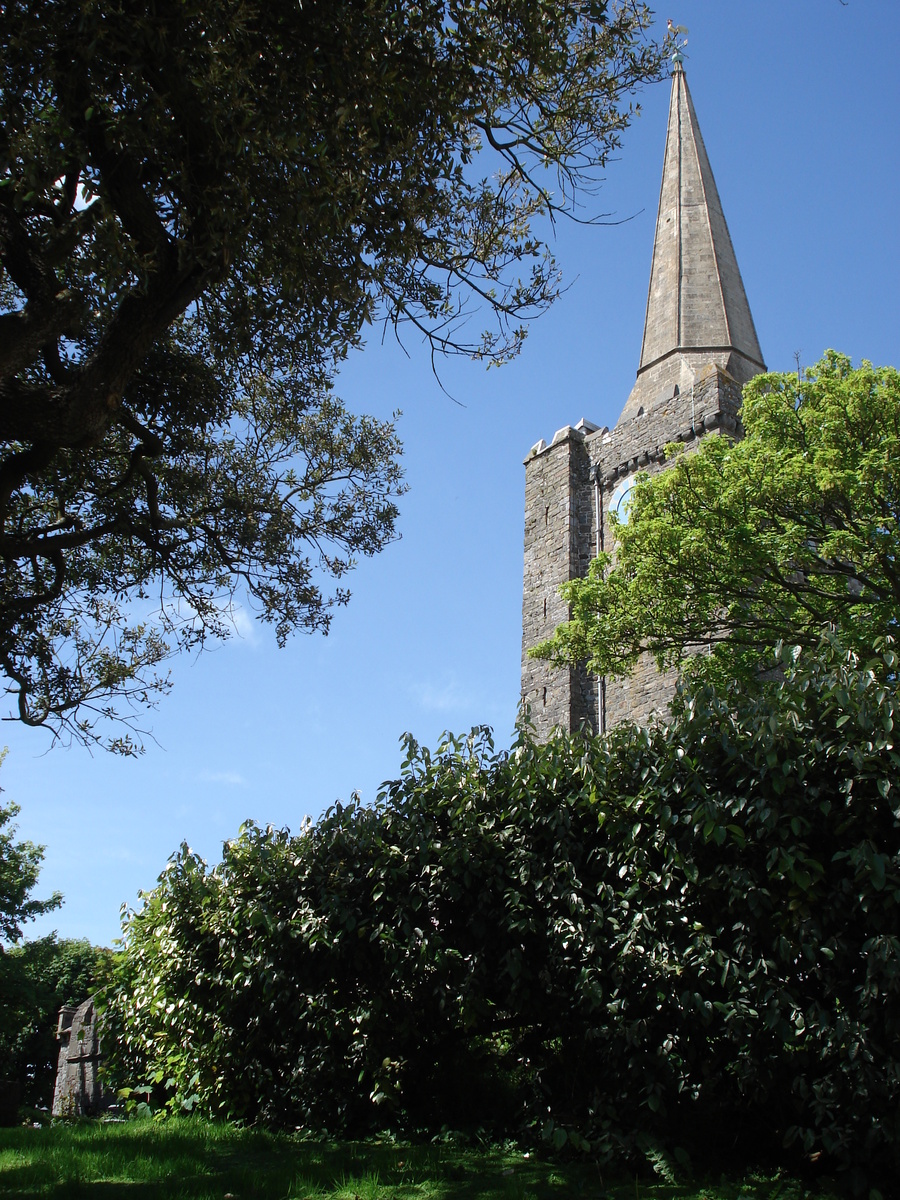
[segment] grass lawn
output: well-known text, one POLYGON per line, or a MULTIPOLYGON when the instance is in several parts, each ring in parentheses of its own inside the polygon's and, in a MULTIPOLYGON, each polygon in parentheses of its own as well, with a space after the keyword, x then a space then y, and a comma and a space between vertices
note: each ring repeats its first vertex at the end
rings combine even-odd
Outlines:
POLYGON ((601 1200, 815 1200, 801 1185, 789 1181, 749 1177, 741 1182, 675 1187, 648 1179, 608 1178, 591 1163, 561 1164, 507 1150, 471 1150, 449 1145, 402 1146, 388 1143, 346 1143, 318 1142, 184 1119, 160 1124, 151 1121, 101 1125, 90 1123, 0 1130, 0 1196, 27 1200, 32 1197, 144 1200, 379 1200, 553 1200, 574 1197, 601 1200))

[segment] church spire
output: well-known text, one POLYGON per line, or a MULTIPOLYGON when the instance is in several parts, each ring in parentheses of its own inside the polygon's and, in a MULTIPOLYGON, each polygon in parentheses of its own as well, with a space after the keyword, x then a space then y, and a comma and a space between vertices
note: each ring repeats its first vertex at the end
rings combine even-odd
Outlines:
POLYGON ((690 389, 699 372, 712 364, 724 369, 741 384, 765 368, 743 284, 679 55, 674 61, 666 146, 640 364, 635 385, 618 422, 622 423, 638 415, 660 400, 690 389))

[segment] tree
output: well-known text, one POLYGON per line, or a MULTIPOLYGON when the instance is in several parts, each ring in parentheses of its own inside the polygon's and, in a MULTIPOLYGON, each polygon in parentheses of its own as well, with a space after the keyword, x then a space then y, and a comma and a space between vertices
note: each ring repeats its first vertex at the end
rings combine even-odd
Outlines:
MULTIPOLYGON (((0 940, 15 943, 22 939, 22 927, 24 923, 59 907, 63 898, 58 891, 45 900, 34 899, 32 895, 38 879, 44 848, 29 841, 15 841, 16 826, 12 823, 20 810, 15 804, 0 805, 0 940)), ((20 1060, 26 1048, 26 1036, 38 1002, 31 966, 36 957, 27 950, 23 953, 0 942, 0 1051, 9 1065, 9 1076, 24 1084, 25 1063, 20 1060)), ((56 939, 52 937, 34 945, 49 944, 56 939)))
POLYGON ((13 822, 20 809, 16 804, 0 805, 0 939, 14 945, 0 945, 0 1053, 5 1064, 5 1074, 23 1086, 28 1104, 49 1104, 52 1093, 52 1064, 56 1056, 55 1027, 57 1012, 64 1003, 79 1002, 89 996, 111 954, 84 941, 68 939, 57 940, 55 933, 20 945, 25 923, 60 907, 64 897, 58 892, 43 900, 33 898, 45 848, 29 841, 17 841, 13 822))
POLYGON ((867 361, 854 370, 846 357, 831 351, 803 376, 772 373, 757 376, 743 388, 742 441, 706 436, 694 453, 670 446, 671 466, 637 485, 625 524, 616 524, 616 549, 593 560, 587 577, 564 584, 561 590, 571 607, 571 619, 533 653, 558 661, 587 661, 599 675, 625 675, 644 651, 653 654, 661 667, 692 663, 692 669, 726 678, 734 674, 755 675, 771 647, 781 640, 809 647, 817 643, 824 626, 838 631, 846 644, 864 651, 895 628, 900 608, 900 375, 891 367, 874 368, 867 361), (710 646, 714 654, 690 657, 710 646))
MULTIPOLYGON (((293 629, 327 629, 332 604, 346 601, 346 591, 324 596, 320 576, 340 578, 356 554, 374 554, 393 536, 399 447, 390 424, 349 417, 329 392, 337 364, 376 318, 423 333, 434 349, 502 361, 519 350, 523 321, 551 303, 558 289, 557 267, 532 229, 536 218, 576 209, 576 191, 589 193, 631 114, 630 93, 660 71, 660 47, 643 39, 649 12, 634 0, 336 0, 327 4, 238 0, 11 0, 2 15, 0 234, 0 546, 5 564, 0 599, 0 659, 22 719, 90 742, 122 696, 141 704, 166 682, 155 671, 170 649, 226 634, 228 598, 243 587, 282 640, 293 629), (483 303, 496 321, 482 337, 464 339, 470 300, 483 303)), ((109 744, 131 750, 128 735, 109 744)))
POLYGON ((56 891, 48 900, 31 899, 31 893, 36 885, 45 848, 29 841, 15 842, 16 827, 10 824, 20 810, 16 804, 0 805, 0 937, 11 942, 17 942, 22 936, 22 924, 61 906, 63 896, 56 891))

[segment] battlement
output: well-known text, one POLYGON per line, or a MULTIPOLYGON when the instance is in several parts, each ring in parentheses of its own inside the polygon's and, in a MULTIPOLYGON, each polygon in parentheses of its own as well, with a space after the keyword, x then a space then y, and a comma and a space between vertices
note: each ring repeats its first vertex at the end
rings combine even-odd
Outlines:
POLYGON ((649 470, 665 463, 665 446, 674 443, 690 444, 705 433, 714 431, 740 436, 741 386, 716 364, 709 364, 699 375, 688 393, 682 393, 675 387, 672 395, 660 398, 654 406, 605 432, 596 448, 596 434, 588 439, 589 452, 604 487, 615 485, 616 481, 640 470, 649 470))
POLYGON ((607 427, 601 428, 583 418, 574 426, 565 426, 556 431, 549 445, 542 439, 531 448, 523 461, 526 465, 535 457, 568 440, 584 441, 586 437, 607 432, 607 427))

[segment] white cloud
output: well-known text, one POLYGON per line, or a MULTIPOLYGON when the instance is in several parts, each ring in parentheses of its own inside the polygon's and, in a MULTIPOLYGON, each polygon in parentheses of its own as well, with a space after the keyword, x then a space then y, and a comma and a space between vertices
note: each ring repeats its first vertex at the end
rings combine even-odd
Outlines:
POLYGON ((199 777, 202 782, 225 784, 231 786, 247 786, 248 780, 239 773, 231 771, 222 771, 216 772, 202 771, 199 777))
POLYGON ((452 676, 447 678, 441 683, 428 681, 412 684, 409 690, 421 707, 429 711, 442 712, 459 711, 471 706, 473 698, 465 692, 456 678, 452 676))
POLYGON ((261 642, 259 624, 247 610, 239 605, 235 605, 231 609, 229 615, 237 637, 252 646, 257 646, 261 642))
POLYGON ((124 846, 110 846, 102 850, 102 857, 111 861, 117 861, 131 863, 135 863, 140 861, 139 855, 129 848, 124 846))

